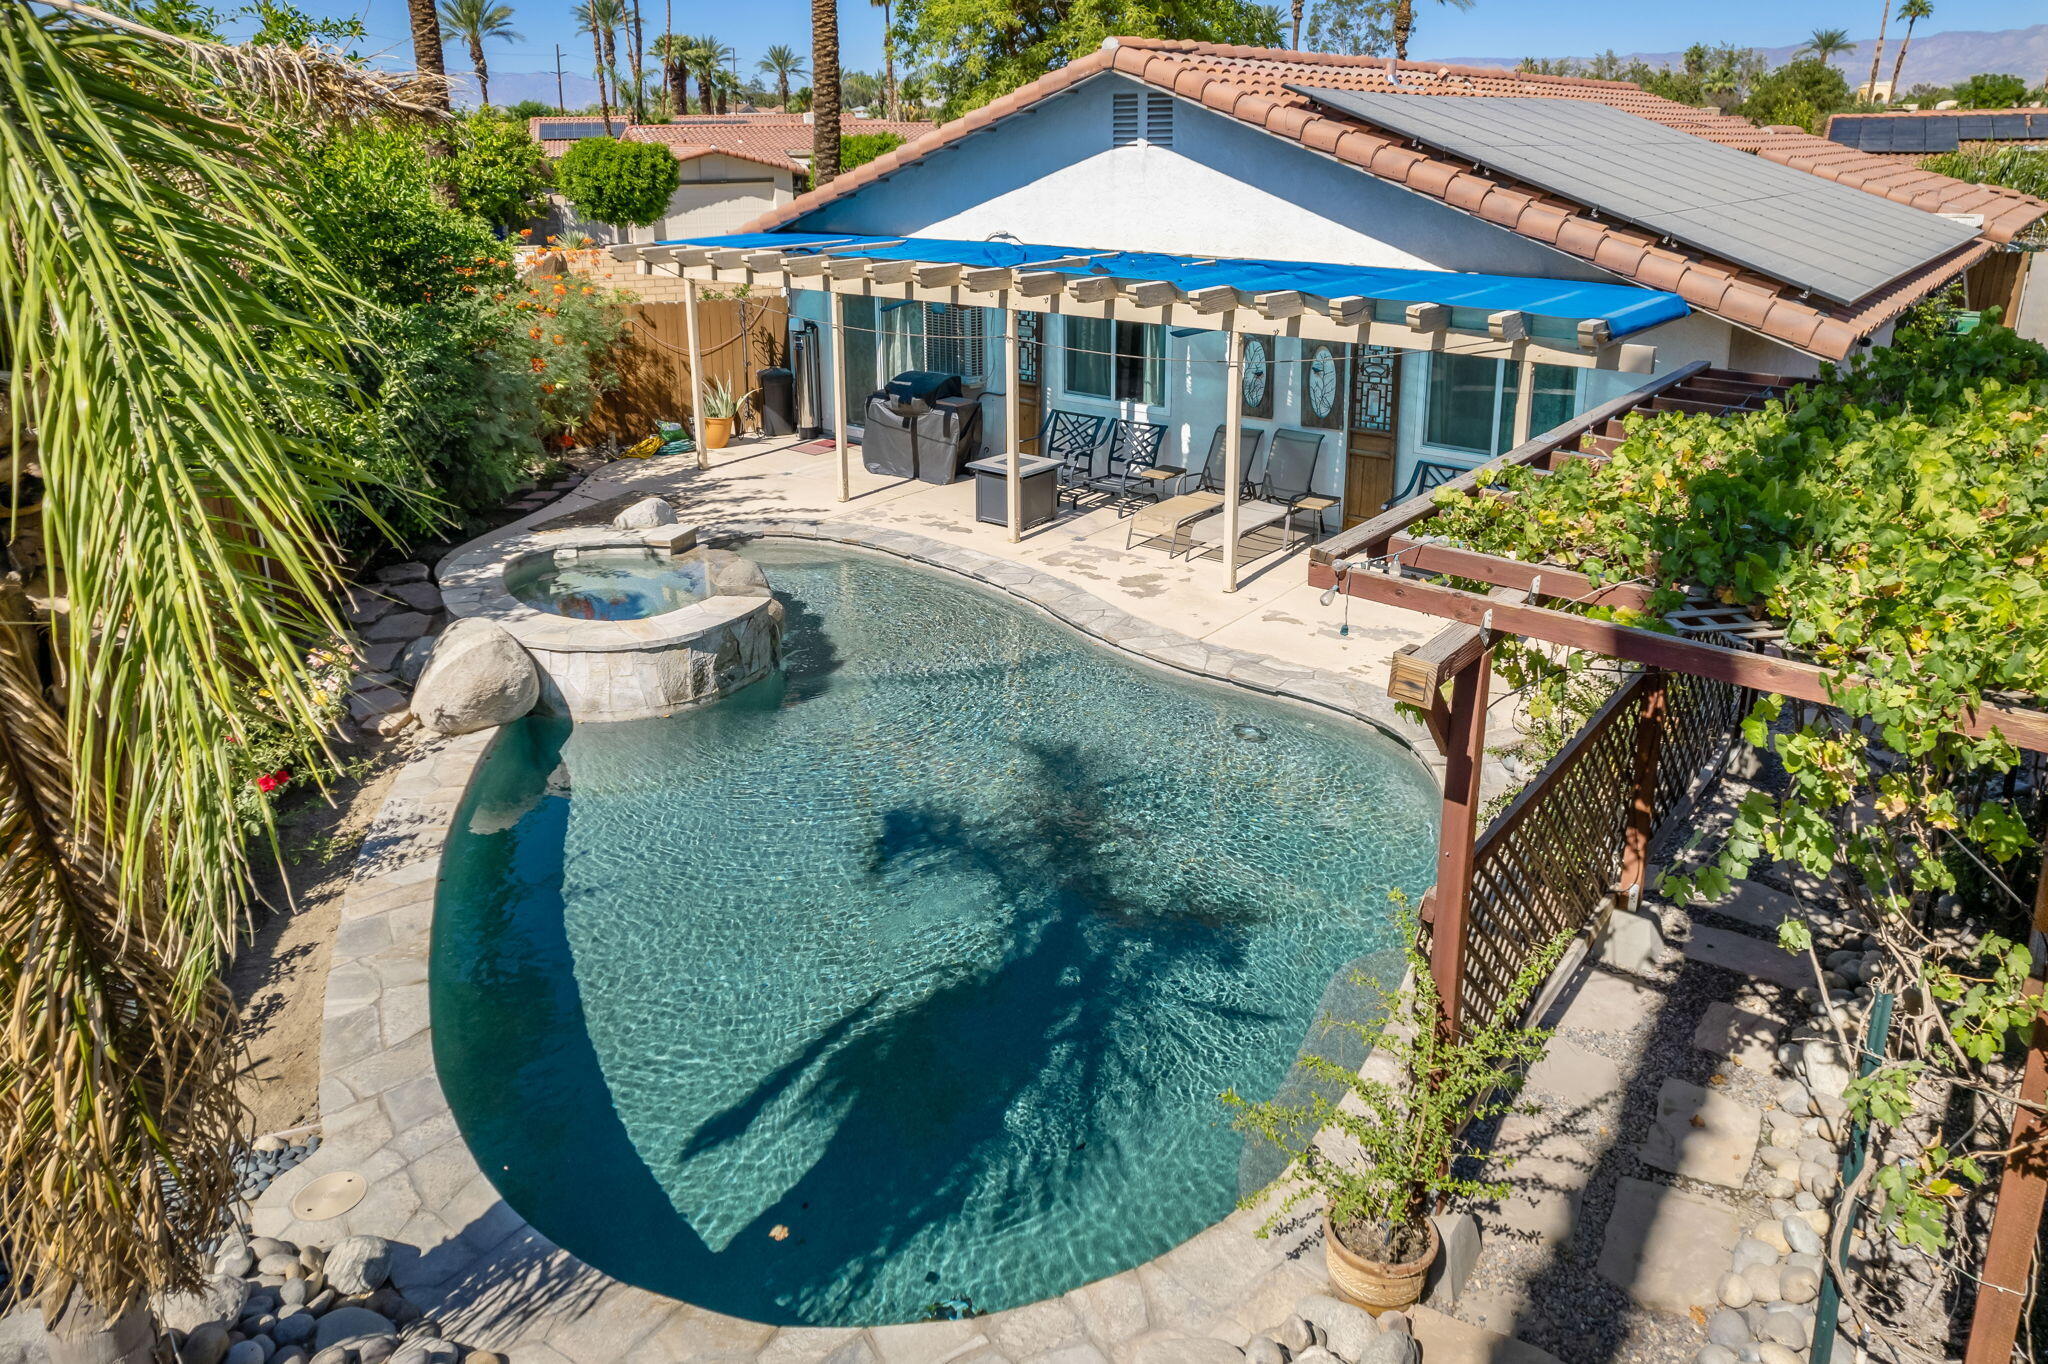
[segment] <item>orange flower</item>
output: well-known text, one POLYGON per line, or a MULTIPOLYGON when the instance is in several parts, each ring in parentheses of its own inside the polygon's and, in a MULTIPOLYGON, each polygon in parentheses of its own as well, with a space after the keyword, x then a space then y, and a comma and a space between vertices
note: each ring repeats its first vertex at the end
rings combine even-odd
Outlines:
POLYGON ((520 230, 518 235, 523 238, 530 238, 533 234, 533 229, 529 227, 520 230))
POLYGON ((530 358, 530 365, 533 372, 538 373, 543 372, 546 368, 546 362, 542 357, 537 356, 530 358))
POLYGON ((568 291, 566 286, 558 283, 553 286, 553 293, 558 296, 566 295, 568 291))
POLYGON ((565 338, 561 334, 556 334, 551 337, 552 344, 559 346, 563 344, 565 338))
POLYGON ((543 334, 543 328, 536 326, 529 329, 529 335, 530 339, 539 340, 543 334))
POLYGON ((544 393, 553 394, 556 390, 556 385, 549 383, 545 383, 541 386, 544 393))

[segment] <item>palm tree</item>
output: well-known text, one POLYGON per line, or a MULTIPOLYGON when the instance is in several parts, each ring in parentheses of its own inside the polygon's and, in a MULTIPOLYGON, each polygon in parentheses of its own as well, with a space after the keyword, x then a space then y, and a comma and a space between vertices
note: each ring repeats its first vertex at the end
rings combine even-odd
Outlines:
MULTIPOLYGON (((1415 10, 1416 0, 1393 0, 1389 23, 1396 59, 1408 60, 1410 40, 1415 23, 1415 10)), ((1469 8, 1473 0, 1439 0, 1439 3, 1449 4, 1461 9, 1469 8)))
POLYGON ((512 42, 523 41, 523 36, 512 29, 513 10, 507 5, 486 0, 442 0, 439 19, 450 33, 465 39, 478 81, 482 106, 489 109, 488 72, 483 47, 486 38, 512 42))
POLYGON ((673 33, 664 32, 651 46, 651 52, 662 64, 664 83, 669 92, 671 107, 674 113, 679 115, 688 113, 689 54, 695 41, 673 33))
POLYGON ((1293 0, 1291 19, 1291 41, 1290 45, 1293 50, 1300 50, 1301 34, 1305 5, 1304 0, 1293 0))
POLYGON ((611 84, 615 84, 615 51, 616 31, 623 21, 622 0, 582 0, 574 12, 580 31, 589 34, 593 43, 595 74, 607 136, 612 134, 612 111, 611 84), (608 75, 614 80, 608 85, 608 75))
POLYGON ((757 65, 757 70, 775 79, 780 103, 786 112, 790 99, 790 83, 792 79, 801 79, 807 74, 801 62, 800 53, 786 45, 778 44, 770 47, 757 65))
POLYGON ((631 98, 634 122, 646 122, 644 63, 644 36, 640 0, 630 0, 630 40, 628 53, 633 83, 631 98))
POLYGON ((697 75, 703 112, 725 112, 722 103, 714 104, 721 100, 725 87, 722 78, 726 72, 726 63, 733 59, 735 50, 714 35, 700 35, 690 40, 689 68, 697 75))
POLYGON ((893 0, 871 0, 872 5, 882 8, 884 12, 883 52, 884 58, 884 74, 883 99, 885 116, 892 120, 901 118, 901 107, 893 61, 893 34, 892 11, 893 0))
MULTIPOLYGON (((407 0, 415 61, 415 68, 423 74, 436 78, 444 77, 443 39, 434 0, 407 0)), ((443 108, 448 107, 444 93, 443 108)))
POLYGON ((302 662, 310 643, 334 633, 338 562, 325 530, 327 509, 358 497, 356 465, 279 417, 278 399, 318 375, 348 373, 350 285, 301 230, 271 171, 291 154, 263 120, 270 91, 306 92, 313 113, 440 116, 445 82, 381 77, 316 53, 195 43, 68 0, 0 7, 0 165, 9 203, 0 252, 0 447, 19 499, 33 477, 41 503, 14 511, 3 531, 9 565, 57 592, 0 583, 0 994, 10 1002, 0 1059, 0 1233, 15 1281, 39 1292, 55 1361, 149 1360, 156 1340, 145 1295, 198 1282, 197 1247, 221 1226, 236 1185, 230 1157, 248 1122, 234 1087, 233 1006, 217 970, 240 925, 246 877, 228 755, 255 707, 315 740, 320 720, 302 662))
POLYGON ((814 188, 828 183, 839 174, 841 106, 836 0, 812 0, 813 38, 813 150, 811 173, 814 188))
POLYGON ((1896 57, 1892 80, 1892 99, 1896 101, 1902 92, 1901 73, 1918 19, 1931 17, 1933 10, 1931 0, 1902 0, 1899 10, 1899 15, 1907 21, 1907 28, 1896 57))
POLYGON ((1824 63, 1830 63, 1833 56, 1850 50, 1854 47, 1845 28, 1814 29, 1808 43, 1801 49, 1802 53, 1824 63))
POLYGON ((1880 24, 1874 48, 1866 93, 1869 99, 1875 100, 1877 83, 1885 42, 1885 37, 1891 12, 1891 0, 1883 0, 1883 5, 1880 24))

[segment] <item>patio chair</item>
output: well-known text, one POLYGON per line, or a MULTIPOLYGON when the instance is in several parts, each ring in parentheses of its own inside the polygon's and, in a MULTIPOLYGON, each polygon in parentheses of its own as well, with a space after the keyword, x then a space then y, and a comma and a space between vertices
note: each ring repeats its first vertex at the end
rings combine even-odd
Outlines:
MULTIPOLYGON (((1213 438, 1195 490, 1164 498, 1134 514, 1127 532, 1127 550, 1142 529, 1151 539, 1163 535, 1168 538, 1170 559, 1177 553, 1181 535, 1196 522, 1220 511, 1225 501, 1225 428, 1219 425, 1213 438)), ((1242 436, 1241 464, 1247 466, 1253 463, 1264 432, 1246 429, 1242 436)), ((1189 470, 1174 470, 1180 478, 1189 477, 1189 470)))
POLYGON ((1424 460, 1417 463, 1406 485, 1383 504, 1383 511, 1432 490, 1470 471, 1470 466, 1452 465, 1424 460))
POLYGON ((1325 438, 1323 434, 1301 430, 1284 429, 1275 433, 1259 495, 1260 501, 1286 506, 1290 528, 1298 513, 1314 514, 1316 531, 1321 532, 1325 512, 1341 505, 1341 499, 1314 491, 1313 484, 1325 438))
POLYGON ((1059 409, 1048 409, 1037 440, 1040 456, 1060 461, 1057 476, 1057 491, 1060 496, 1077 495, 1094 477, 1094 455, 1101 442, 1105 418, 1059 409))
POLYGON ((1155 482, 1146 474, 1155 467, 1168 430, 1165 425, 1126 419, 1114 419, 1110 423, 1105 475, 1088 480, 1090 490, 1108 493, 1113 503, 1128 498, 1138 491, 1155 489, 1155 482))

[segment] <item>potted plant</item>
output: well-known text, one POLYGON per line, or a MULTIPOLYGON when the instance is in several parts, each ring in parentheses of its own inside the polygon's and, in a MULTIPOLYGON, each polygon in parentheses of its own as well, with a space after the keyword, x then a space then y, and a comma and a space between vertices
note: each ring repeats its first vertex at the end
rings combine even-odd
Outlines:
MULTIPOLYGON (((1453 1172, 1459 1138, 1466 1125, 1523 1108, 1511 1095, 1523 1069, 1540 1055, 1551 1032, 1518 1024, 1530 1000, 1561 954, 1568 935, 1537 954, 1520 972, 1493 1017, 1446 1038, 1440 1027, 1439 995, 1420 945, 1416 918, 1397 896, 1400 929, 1407 944, 1407 979, 1393 991, 1362 975, 1353 980, 1379 999, 1378 1021, 1325 1018, 1321 1028, 1354 1034, 1370 1052, 1366 1065, 1356 1069, 1306 1051, 1298 1063, 1314 1090, 1302 1101, 1249 1102, 1233 1091, 1223 1094, 1239 1130, 1275 1143, 1290 1157, 1278 1181, 1281 1199, 1259 1232, 1267 1236, 1289 1212, 1314 1197, 1322 1199, 1326 1266, 1340 1295, 1376 1314, 1418 1302, 1441 1241, 1430 1217, 1440 1199, 1495 1200, 1507 1195, 1509 1184, 1462 1177, 1453 1172)), ((1244 1200, 1249 1207, 1267 1197, 1263 1190, 1244 1200)))
POLYGON ((705 443, 707 448, 713 450, 724 448, 730 442, 735 417, 743 399, 735 396, 730 385, 724 379, 714 379, 703 389, 705 443))

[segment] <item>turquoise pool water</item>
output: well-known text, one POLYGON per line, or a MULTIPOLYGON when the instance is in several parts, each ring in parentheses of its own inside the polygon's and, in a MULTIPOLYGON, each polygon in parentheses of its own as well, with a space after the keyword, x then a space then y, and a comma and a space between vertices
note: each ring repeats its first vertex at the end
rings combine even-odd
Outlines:
POLYGON ((709 594, 706 570, 701 559, 676 557, 649 549, 624 548, 580 551, 572 557, 540 558, 507 574, 507 588, 516 599, 543 611, 577 618, 601 620, 632 620, 664 613, 701 601, 709 594))
POLYGON ((752 549, 788 606, 787 675, 672 720, 583 726, 532 718, 510 727, 477 780, 449 846, 433 936, 432 1005, 439 1072, 467 1141, 509 1202, 555 1242, 619 1278, 720 1311, 777 1323, 870 1324, 923 1318, 935 1302, 966 1299, 982 1312, 1038 1300, 1146 1261, 1220 1219, 1271 1167, 1247 1156, 1216 1095, 1275 1093, 1347 962, 1389 981, 1399 971, 1386 894, 1421 890, 1431 875, 1434 802, 1425 772, 1395 744, 1363 727, 1137 665, 1018 604, 934 571, 851 552, 769 544, 752 549))

